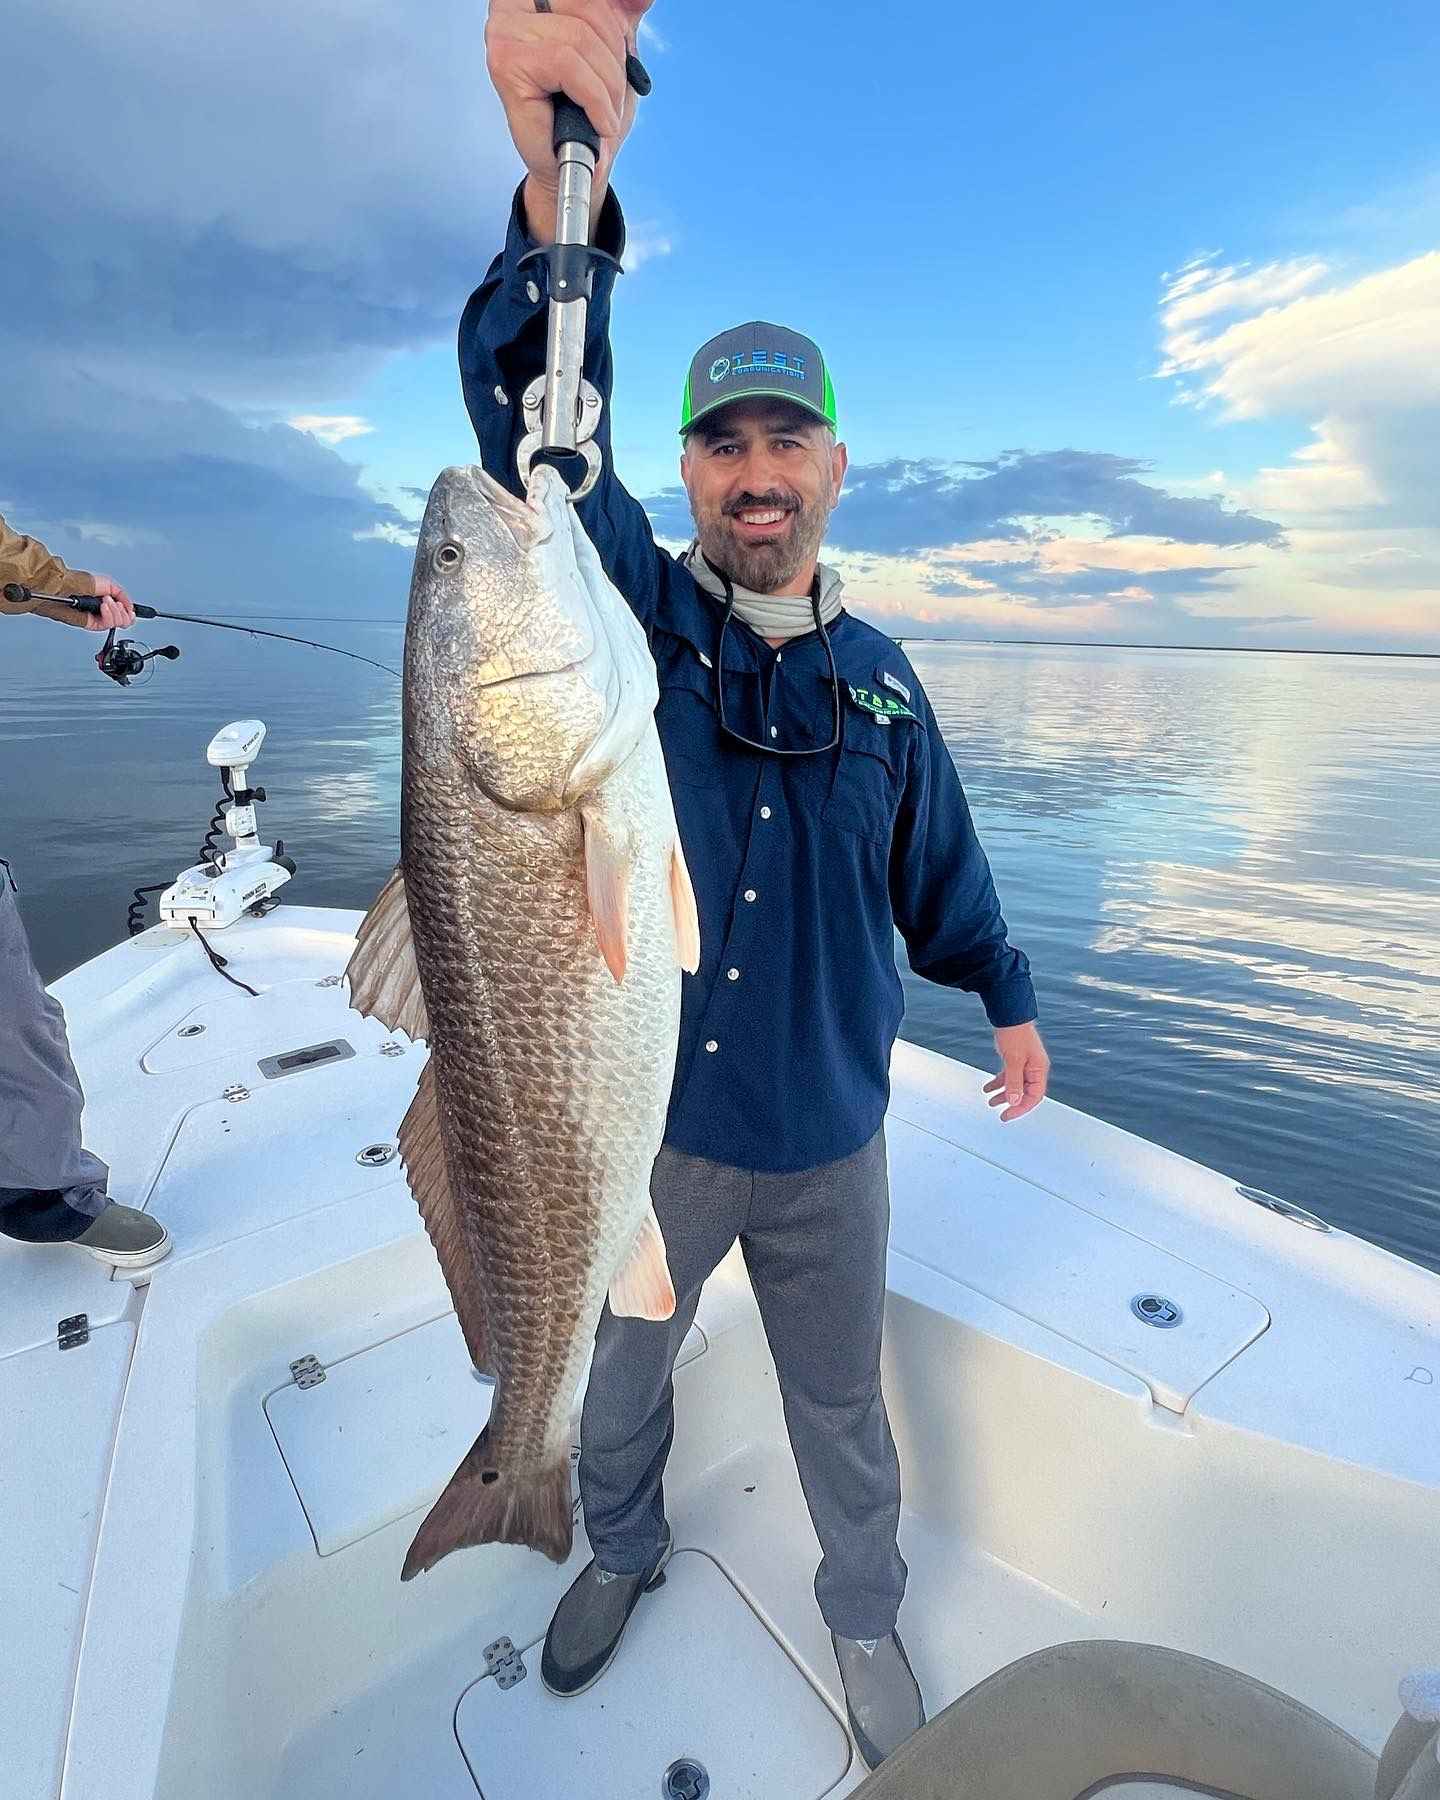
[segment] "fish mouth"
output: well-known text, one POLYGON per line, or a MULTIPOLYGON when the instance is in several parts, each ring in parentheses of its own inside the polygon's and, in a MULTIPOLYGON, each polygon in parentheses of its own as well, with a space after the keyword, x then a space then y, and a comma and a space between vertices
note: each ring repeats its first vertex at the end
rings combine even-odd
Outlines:
POLYGON ((453 517, 453 503, 462 496, 473 503, 477 501, 497 518, 523 550, 547 541, 552 534, 552 526, 542 506, 532 499, 518 496, 493 477, 479 464, 448 466, 437 479, 435 487, 443 490, 448 520, 453 517))

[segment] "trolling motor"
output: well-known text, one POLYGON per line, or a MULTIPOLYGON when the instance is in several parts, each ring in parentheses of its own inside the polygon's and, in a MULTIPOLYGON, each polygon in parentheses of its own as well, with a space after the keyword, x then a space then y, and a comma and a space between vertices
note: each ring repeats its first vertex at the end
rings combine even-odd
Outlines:
POLYGON ((265 788, 247 785, 248 770, 257 758, 267 732, 264 722, 246 719, 225 726, 208 744, 206 760, 220 771, 224 791, 202 848, 202 862, 183 871, 162 895, 157 906, 161 925, 220 928, 233 924, 247 911, 267 910, 275 893, 296 873, 296 863, 284 853, 283 840, 277 839, 274 848, 259 843, 255 807, 266 800, 265 788), (222 831, 234 840, 228 849, 219 842, 222 831))

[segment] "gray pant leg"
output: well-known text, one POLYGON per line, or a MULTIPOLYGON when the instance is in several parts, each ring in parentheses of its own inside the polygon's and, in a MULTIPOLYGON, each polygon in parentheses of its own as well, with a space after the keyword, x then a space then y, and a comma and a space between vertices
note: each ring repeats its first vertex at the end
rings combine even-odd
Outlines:
POLYGON ((81 1229, 105 1209, 107 1166, 82 1147, 80 1125, 83 1096, 69 1052, 63 1009, 45 990, 36 969, 11 885, 0 867, 0 1201, 33 1191, 61 1193, 65 1205, 84 1216, 81 1229))
POLYGON ((894 1627, 908 1574, 896 1542, 900 1509, 899 1464, 879 1386, 890 1201, 883 1129, 862 1151, 833 1164, 792 1175, 757 1174, 754 1204, 741 1241, 776 1366, 787 1426, 805 1497, 823 1554, 815 1581, 816 1598, 829 1629, 844 1637, 881 1637, 894 1627))
POLYGON ((616 1317, 606 1304, 596 1336, 595 1353, 582 1413, 579 1479, 587 1532, 596 1561, 607 1572, 635 1575, 654 1563, 664 1531, 663 1473, 674 1435, 672 1366, 694 1317, 703 1283, 731 1246, 744 1223, 753 1185, 751 1174, 663 1148, 652 1172, 651 1193, 664 1241, 677 1304, 673 1317, 665 1323, 616 1317))

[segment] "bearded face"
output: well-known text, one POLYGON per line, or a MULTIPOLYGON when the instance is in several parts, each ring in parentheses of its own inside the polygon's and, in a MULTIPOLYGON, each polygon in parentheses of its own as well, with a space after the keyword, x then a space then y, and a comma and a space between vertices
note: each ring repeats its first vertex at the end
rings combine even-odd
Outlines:
POLYGON ((689 496, 701 550, 711 565, 742 586, 764 594, 806 590, 843 478, 846 454, 823 424, 797 406, 757 401, 734 403, 698 426, 688 439, 680 470, 689 496))

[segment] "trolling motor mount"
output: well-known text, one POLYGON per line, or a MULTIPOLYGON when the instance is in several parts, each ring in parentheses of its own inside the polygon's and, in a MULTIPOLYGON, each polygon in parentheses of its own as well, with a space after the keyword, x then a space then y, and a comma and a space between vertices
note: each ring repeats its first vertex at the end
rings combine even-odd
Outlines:
POLYGON ((159 899, 158 914, 161 925, 221 928, 235 923, 245 912, 263 908, 295 872, 295 860, 285 855, 282 839, 273 848, 259 843, 255 807, 266 800, 265 789, 248 785, 246 775, 259 753, 266 734, 265 723, 253 719, 234 722, 217 733, 207 748, 207 762, 221 770, 225 794, 207 837, 202 861, 180 873, 159 899), (235 840, 230 848, 222 848, 217 839, 221 830, 235 840))

